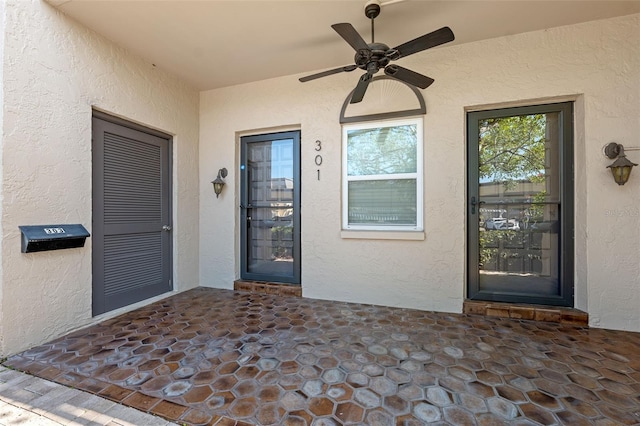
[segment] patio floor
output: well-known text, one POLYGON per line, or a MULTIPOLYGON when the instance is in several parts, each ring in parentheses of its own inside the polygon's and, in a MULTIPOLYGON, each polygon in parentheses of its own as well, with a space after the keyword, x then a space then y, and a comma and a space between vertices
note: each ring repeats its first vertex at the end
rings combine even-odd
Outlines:
POLYGON ((69 385, 180 423, 232 425, 237 424, 332 425, 336 424, 401 425, 447 424, 460 425, 512 425, 555 424, 586 425, 640 424, 640 333, 583 328, 557 324, 470 315, 439 313, 357 304, 199 288, 160 301, 11 357, 5 364, 60 383, 69 385))

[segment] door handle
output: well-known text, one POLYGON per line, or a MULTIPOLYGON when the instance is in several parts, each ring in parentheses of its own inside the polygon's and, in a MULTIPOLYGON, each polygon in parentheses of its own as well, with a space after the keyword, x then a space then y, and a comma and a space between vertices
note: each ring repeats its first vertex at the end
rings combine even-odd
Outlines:
POLYGON ((477 201, 475 196, 472 196, 470 201, 471 207, 471 214, 475 214, 476 212, 476 206, 479 206, 485 203, 484 201, 477 201))
POLYGON ((169 225, 163 225, 162 228, 163 231, 167 231, 168 232, 172 230, 172 227, 169 225))

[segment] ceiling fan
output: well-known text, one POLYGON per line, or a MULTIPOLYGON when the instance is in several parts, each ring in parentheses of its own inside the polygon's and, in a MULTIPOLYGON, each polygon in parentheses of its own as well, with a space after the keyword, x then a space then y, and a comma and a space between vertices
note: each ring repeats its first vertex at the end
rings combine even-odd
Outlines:
POLYGON ((349 103, 357 103, 362 101, 373 75, 382 69, 386 75, 420 88, 425 89, 433 83, 433 79, 390 62, 454 40, 454 35, 450 27, 444 27, 402 44, 394 48, 390 48, 385 44, 375 42, 374 34, 374 20, 380 14, 381 4, 379 0, 371 0, 365 6, 365 14, 371 21, 371 43, 366 43, 352 25, 348 23, 339 23, 331 26, 356 52, 354 60, 355 64, 348 65, 300 78, 299 81, 304 82, 343 72, 351 72, 358 68, 367 72, 360 77, 349 103))

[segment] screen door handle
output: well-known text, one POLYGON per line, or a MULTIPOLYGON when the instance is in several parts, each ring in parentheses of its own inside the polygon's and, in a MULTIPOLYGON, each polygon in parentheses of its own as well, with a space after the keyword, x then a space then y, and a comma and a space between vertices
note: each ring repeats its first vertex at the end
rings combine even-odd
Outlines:
POLYGON ((485 203, 484 201, 477 201, 475 196, 472 196, 471 199, 470 203, 471 205, 471 214, 475 214, 476 212, 476 206, 479 206, 485 203))

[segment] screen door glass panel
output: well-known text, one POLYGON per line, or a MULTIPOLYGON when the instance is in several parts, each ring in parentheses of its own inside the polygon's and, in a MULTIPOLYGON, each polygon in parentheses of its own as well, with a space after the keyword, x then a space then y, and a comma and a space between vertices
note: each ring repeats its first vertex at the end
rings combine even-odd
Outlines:
POLYGON ((297 159, 299 155, 299 138, 296 132, 281 134, 265 135, 243 138, 243 160, 241 166, 244 190, 242 207, 244 232, 243 231, 243 278, 290 283, 299 283, 299 250, 298 219, 299 166, 297 159))
POLYGON ((560 200, 559 125, 560 113, 547 113, 482 119, 478 121, 478 147, 479 189, 478 206, 479 290, 484 292, 505 293, 538 296, 559 296, 561 292, 559 269, 560 255, 560 200))

